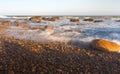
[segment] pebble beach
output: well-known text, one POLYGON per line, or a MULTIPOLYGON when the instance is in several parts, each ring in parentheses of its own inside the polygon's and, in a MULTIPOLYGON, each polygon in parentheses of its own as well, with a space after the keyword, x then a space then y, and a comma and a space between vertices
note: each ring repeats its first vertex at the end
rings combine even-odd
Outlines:
POLYGON ((119 74, 120 72, 120 55, 119 53, 107 52, 100 51, 92 49, 83 49, 72 47, 69 46, 69 42, 68 44, 56 42, 50 42, 44 43, 31 40, 26 40, 16 39, 7 35, 2 35, 1 33, 0 38, 0 74, 48 74, 46 73, 53 74, 119 74))
MULTIPOLYGON (((87 28, 91 26, 85 25, 80 23, 80 19, 71 19, 70 21, 66 20, 71 24, 65 24, 58 26, 59 23, 57 23, 58 17, 56 18, 42 18, 42 23, 41 21, 41 17, 36 17, 29 20, 21 19, 26 22, 16 22, 16 20, 11 22, 12 21, 0 21, 0 74, 120 74, 120 53, 118 53, 120 47, 117 43, 111 42, 102 39, 93 41, 91 45, 93 46, 91 48, 88 43, 84 43, 89 41, 89 39, 97 39, 88 36, 94 36, 94 33, 93 35, 91 34, 95 32, 96 36, 100 34, 101 34, 104 39, 104 30, 107 35, 109 31, 108 27, 108 25, 106 25, 106 29, 108 29, 108 30, 105 30, 101 28, 99 33, 99 29, 94 29, 94 28, 85 32, 84 31, 79 31, 79 30, 87 28), (56 25, 40 25, 46 22, 46 23, 49 22, 54 24, 56 25), (32 27, 28 25, 32 23, 33 25, 38 25, 35 27, 32 27), (115 51, 113 49, 119 49, 112 53, 111 51, 115 51), (71 26, 76 26, 74 30, 71 26), (82 28, 80 29, 76 28, 78 27, 82 28), (83 40, 85 42, 83 42, 79 40, 83 40), (105 52, 107 51, 106 50, 111 52, 105 52), (65 27, 65 28, 62 27, 66 26, 65 27), (38 27, 41 26, 43 27, 38 27)), ((92 19, 85 19, 86 24, 94 20, 92 19)), ((97 26, 96 22, 95 21, 94 25, 88 24, 92 26, 97 26)), ((113 29, 113 32, 118 32, 120 30, 117 31, 113 29)), ((99 20, 99 22, 104 22, 100 20, 99 20)), ((98 27, 102 27, 100 24, 98 27)), ((116 39, 120 38, 116 35, 118 38, 116 39)), ((59 20, 62 21, 64 20, 59 20)))

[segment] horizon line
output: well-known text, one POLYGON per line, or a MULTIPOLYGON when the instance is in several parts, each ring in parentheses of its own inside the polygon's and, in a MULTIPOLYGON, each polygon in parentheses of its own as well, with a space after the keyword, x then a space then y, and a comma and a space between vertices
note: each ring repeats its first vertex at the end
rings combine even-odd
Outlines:
POLYGON ((44 14, 46 15, 41 14, 43 15, 38 14, 34 14, 24 15, 19 14, 17 15, 13 15, 9 14, 11 15, 0 15, 1 16, 120 16, 120 15, 98 15, 100 14, 94 15, 78 15, 72 14, 74 15, 70 14, 72 15, 66 15, 64 14, 65 15, 61 14, 63 15, 57 14, 53 15, 49 14, 48 15, 44 14))

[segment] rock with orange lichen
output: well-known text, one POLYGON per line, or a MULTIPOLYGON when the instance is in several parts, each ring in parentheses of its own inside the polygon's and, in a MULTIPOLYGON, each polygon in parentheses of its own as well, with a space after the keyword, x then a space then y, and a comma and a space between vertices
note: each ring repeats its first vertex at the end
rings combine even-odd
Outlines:
POLYGON ((100 39, 97 39, 93 40, 90 44, 90 46, 94 49, 96 49, 104 51, 117 52, 119 52, 120 50, 120 45, 117 44, 113 42, 111 42, 107 40, 100 39))

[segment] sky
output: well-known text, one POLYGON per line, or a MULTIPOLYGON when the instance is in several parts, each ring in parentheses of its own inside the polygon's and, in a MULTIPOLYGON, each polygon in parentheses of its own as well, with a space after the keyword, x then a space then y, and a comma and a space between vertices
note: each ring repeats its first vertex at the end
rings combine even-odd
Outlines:
POLYGON ((120 0, 0 0, 0 15, 120 15, 120 0))

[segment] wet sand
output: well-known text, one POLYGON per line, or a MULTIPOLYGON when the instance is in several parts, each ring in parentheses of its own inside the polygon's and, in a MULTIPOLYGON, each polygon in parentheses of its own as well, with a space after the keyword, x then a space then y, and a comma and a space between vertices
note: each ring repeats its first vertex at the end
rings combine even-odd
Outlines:
POLYGON ((0 37, 0 74, 48 74, 46 73, 53 74, 95 74, 119 74, 120 72, 120 55, 119 53, 115 53, 105 52, 91 49, 87 49, 73 48, 68 46, 70 45, 56 42, 45 43, 41 43, 29 40, 21 40, 6 36, 2 35, 0 37))

